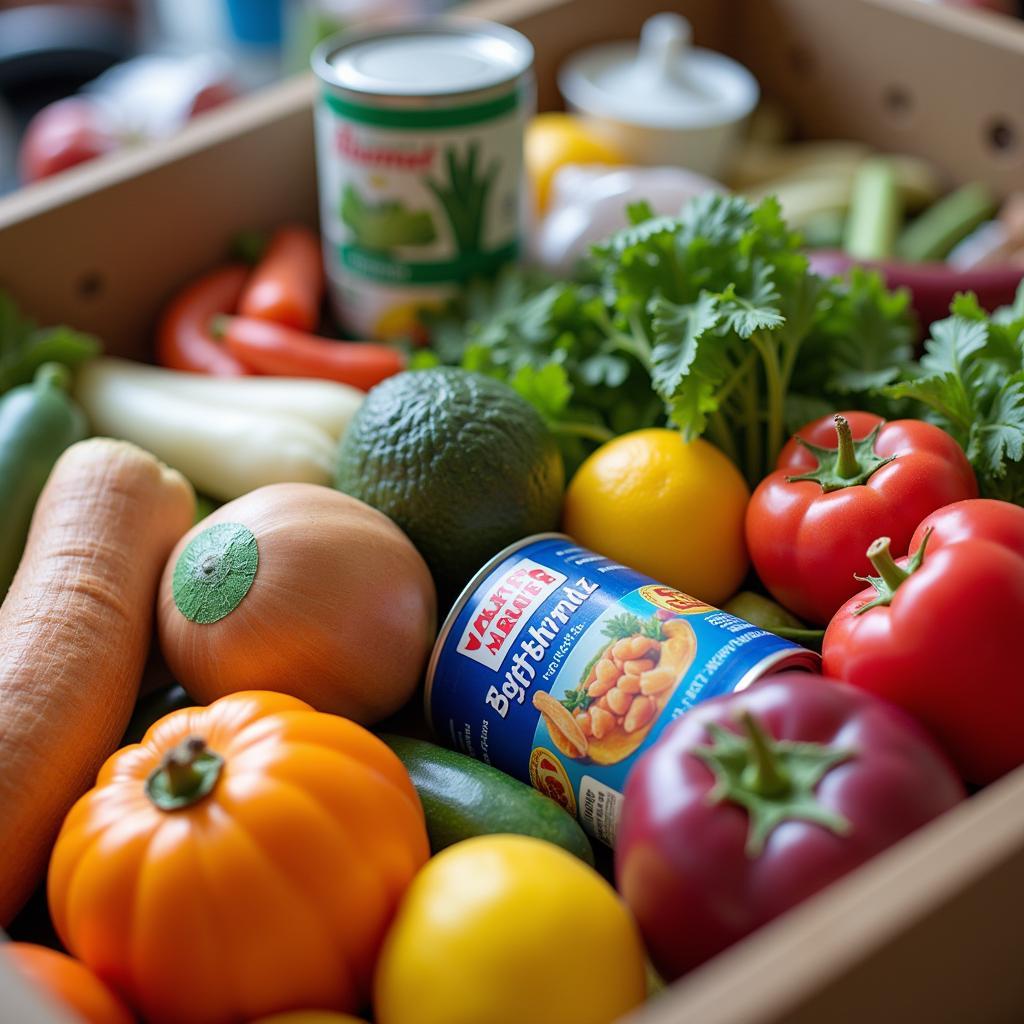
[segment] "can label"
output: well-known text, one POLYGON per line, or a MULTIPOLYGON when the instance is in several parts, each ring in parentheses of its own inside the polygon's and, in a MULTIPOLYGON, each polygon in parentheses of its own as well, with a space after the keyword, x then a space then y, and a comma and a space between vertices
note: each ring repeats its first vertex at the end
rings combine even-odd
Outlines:
POLYGON ((328 88, 323 94, 316 115, 318 162, 326 270, 342 318, 349 329, 364 337, 386 337, 409 333, 419 309, 445 301, 468 277, 489 274, 518 256, 520 240, 523 127, 529 100, 527 83, 520 81, 500 96, 459 106, 378 107, 344 98, 328 88))
POLYGON ((793 643, 557 536, 528 540, 496 561, 453 611, 435 649, 428 678, 428 711, 438 736, 450 746, 528 782, 575 814, 591 834, 612 846, 626 777, 639 756, 673 720, 702 700, 731 692, 768 673, 787 667, 817 668, 817 656, 793 643))

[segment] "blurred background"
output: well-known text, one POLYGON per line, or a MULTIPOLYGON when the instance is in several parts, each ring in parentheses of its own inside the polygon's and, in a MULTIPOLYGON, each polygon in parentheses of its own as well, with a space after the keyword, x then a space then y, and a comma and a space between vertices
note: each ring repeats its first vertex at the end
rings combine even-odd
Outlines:
MULTIPOLYGON (((59 3, 0 0, 0 194, 111 151, 174 133, 193 117, 280 77, 306 68, 310 51, 319 40, 339 30, 370 21, 424 15, 457 6, 457 0, 81 0, 59 3)), ((959 6, 980 7, 1019 17, 1024 0, 947 0, 959 6)))

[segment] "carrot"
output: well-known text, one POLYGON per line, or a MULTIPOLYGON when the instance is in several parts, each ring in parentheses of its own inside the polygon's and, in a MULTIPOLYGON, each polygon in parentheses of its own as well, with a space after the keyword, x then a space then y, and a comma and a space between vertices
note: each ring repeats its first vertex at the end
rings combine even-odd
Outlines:
POLYGON ((210 334, 209 325, 214 315, 234 312, 250 272, 245 266, 230 264, 209 272, 186 286, 172 301, 163 313, 158 329, 157 342, 157 361, 166 368, 217 375, 243 375, 247 369, 210 334))
POLYGON ((219 316, 213 327, 214 334, 223 337, 229 351, 252 370, 260 373, 294 377, 310 377, 334 380, 365 390, 405 368, 405 358, 401 351, 388 345, 374 343, 337 341, 316 336, 254 318, 219 316))
POLYGON ((306 331, 316 328, 324 288, 322 255, 318 238, 309 228, 299 225, 281 227, 274 235, 265 253, 252 274, 239 302, 239 315, 267 320, 306 331))
POLYGON ((192 523, 195 502, 190 486, 180 474, 163 466, 152 455, 126 442, 92 438, 70 446, 58 460, 37 505, 23 558, 0 613, 0 848, 0 924, 7 925, 39 880, 63 817, 75 800, 91 786, 104 759, 114 750, 130 718, 148 652, 157 584, 170 550, 192 523))

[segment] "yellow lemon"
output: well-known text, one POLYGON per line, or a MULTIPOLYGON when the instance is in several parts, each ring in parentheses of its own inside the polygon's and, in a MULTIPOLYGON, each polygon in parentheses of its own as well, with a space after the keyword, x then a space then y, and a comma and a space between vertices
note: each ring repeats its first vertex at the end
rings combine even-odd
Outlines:
POLYGON ((597 449, 578 469, 566 492, 563 516, 564 530, 581 544, 710 604, 721 604, 737 590, 748 570, 748 559, 744 538, 744 514, 751 493, 737 468, 718 448, 703 440, 688 442, 675 430, 652 428, 623 435, 597 449))
POLYGON ((610 1024, 639 1004, 645 997, 645 960, 637 928, 620 898, 603 878, 574 856, 546 841, 519 835, 485 835, 454 844, 428 862, 407 891, 379 960, 375 982, 375 1021, 382 1024, 610 1024))
POLYGON ((533 186, 538 209, 543 212, 548 206, 552 178, 559 168, 568 164, 603 164, 616 166, 628 163, 625 155, 613 145, 597 135, 579 118, 570 114, 550 112, 536 115, 527 126, 524 143, 525 165, 533 186))

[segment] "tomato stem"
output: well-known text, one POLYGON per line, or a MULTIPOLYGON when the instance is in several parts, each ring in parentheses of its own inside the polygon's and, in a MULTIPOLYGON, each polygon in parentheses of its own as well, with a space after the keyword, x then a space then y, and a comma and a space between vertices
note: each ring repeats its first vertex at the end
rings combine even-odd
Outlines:
POLYGON ((852 614, 856 616, 862 614, 872 608, 890 605, 896 591, 923 563, 926 547, 933 530, 929 528, 925 533, 917 550, 908 560, 905 568, 898 565, 893 558, 890 551, 890 537, 878 537, 868 548, 866 554, 879 576, 854 577, 871 585, 876 590, 876 596, 870 601, 865 603, 853 610, 852 614))
POLYGON ((868 548, 866 554, 873 566, 890 590, 894 591, 907 579, 910 574, 895 563, 890 550, 891 539, 887 537, 879 537, 868 548))
POLYGON ((791 789, 790 779, 783 769, 771 746, 771 742, 757 719, 748 711, 744 710, 739 717, 750 743, 750 749, 753 756, 743 775, 743 781, 753 792, 765 797, 774 797, 783 795, 791 789))
POLYGON ((848 420, 838 413, 834 418, 837 435, 837 448, 836 471, 838 475, 844 479, 853 479, 861 474, 862 468, 858 460, 851 429, 848 420))
POLYGON ((146 791, 151 801, 162 810, 177 810, 197 803, 211 792, 220 776, 224 759, 207 747, 206 741, 200 736, 190 736, 165 753, 160 763, 146 781, 146 791))

